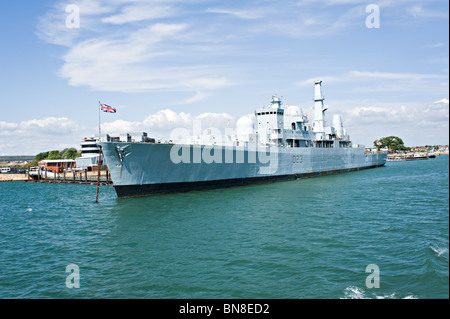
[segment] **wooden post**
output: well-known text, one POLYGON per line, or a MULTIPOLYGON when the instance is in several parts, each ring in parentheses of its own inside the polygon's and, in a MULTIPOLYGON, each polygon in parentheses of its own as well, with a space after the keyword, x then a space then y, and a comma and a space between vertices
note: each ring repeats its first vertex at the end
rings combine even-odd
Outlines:
POLYGON ((27 181, 31 180, 30 179, 30 169, 28 166, 27 173, 27 181))
POLYGON ((99 151, 98 166, 97 184, 96 197, 96 203, 98 203, 99 188, 100 180, 100 173, 101 163, 102 149, 103 148, 99 147, 99 151))
POLYGON ((63 175, 63 180, 66 181, 66 171, 64 168, 63 175))

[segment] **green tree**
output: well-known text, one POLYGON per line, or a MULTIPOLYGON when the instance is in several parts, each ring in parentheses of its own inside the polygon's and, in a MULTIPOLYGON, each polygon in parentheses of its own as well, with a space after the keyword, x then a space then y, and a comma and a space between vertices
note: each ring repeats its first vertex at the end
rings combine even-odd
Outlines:
POLYGON ((404 150, 408 149, 404 146, 404 143, 402 139, 396 136, 388 136, 390 137, 385 137, 381 138, 378 140, 374 141, 374 144, 378 149, 382 147, 386 147, 390 149, 395 152, 395 151, 400 150, 404 150))
POLYGON ((50 160, 55 160, 62 159, 62 157, 59 151, 57 150, 53 150, 55 151, 50 151, 47 159, 50 160))
POLYGON ((40 153, 35 156, 35 161, 38 162, 44 160, 49 160, 70 159, 74 159, 81 156, 81 153, 77 153, 79 152, 74 148, 67 148, 62 151, 55 150, 51 151, 43 152, 40 153))
POLYGON ((39 162, 40 161, 48 158, 49 154, 49 152, 42 152, 40 153, 35 156, 35 161, 39 162))
POLYGON ((65 148, 61 153, 63 159, 74 159, 80 156, 82 154, 79 154, 77 150, 74 148, 65 148))
POLYGON ((32 167, 38 166, 38 161, 36 160, 33 161, 28 163, 24 165, 23 166, 22 168, 26 169, 32 167))

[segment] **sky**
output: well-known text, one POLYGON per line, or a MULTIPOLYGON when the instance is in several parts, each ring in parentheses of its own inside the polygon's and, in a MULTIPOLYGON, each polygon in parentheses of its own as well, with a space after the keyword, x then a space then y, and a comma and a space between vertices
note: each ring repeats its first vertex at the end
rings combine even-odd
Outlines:
POLYGON ((393 135, 402 138, 406 146, 449 144, 449 2, 445 0, 384 0, 378 1, 346 0, 277 0, 222 1, 202 0, 43 0, 37 1, 17 0, 0 2, 0 155, 35 155, 40 152, 74 147, 78 149, 83 138, 98 135, 99 101, 118 109, 116 114, 101 113, 101 133, 119 134, 143 131, 156 138, 168 139, 171 131, 177 128, 192 129, 193 121, 200 121, 202 129, 213 127, 224 132, 226 127, 234 127, 238 119, 269 103, 273 94, 280 96, 284 103, 301 107, 305 113, 312 113, 315 80, 323 80, 322 89, 328 109, 326 117, 331 124, 333 114, 340 114, 344 125, 354 143, 372 146, 375 139, 393 135))

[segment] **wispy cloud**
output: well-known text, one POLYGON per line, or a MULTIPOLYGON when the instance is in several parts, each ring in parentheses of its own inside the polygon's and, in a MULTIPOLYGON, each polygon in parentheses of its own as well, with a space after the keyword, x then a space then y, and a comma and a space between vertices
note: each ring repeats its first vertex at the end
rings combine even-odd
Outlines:
POLYGON ((148 20, 153 20, 172 16, 176 13, 175 9, 169 6, 156 6, 153 4, 138 4, 123 8, 121 13, 109 16, 101 19, 101 21, 105 23, 118 24, 123 24, 131 22, 143 21, 148 20))
POLYGON ((438 11, 436 10, 424 9, 422 5, 418 4, 411 7, 407 10, 414 18, 448 18, 449 16, 448 12, 438 11))
POLYGON ((378 79, 390 79, 394 80, 403 79, 408 79, 418 81, 426 79, 444 79, 448 77, 440 74, 430 74, 408 73, 398 73, 388 72, 354 71, 350 71, 348 75, 360 78, 364 78, 369 79, 373 78, 378 79))
POLYGON ((214 8, 210 8, 206 10, 210 13, 224 14, 233 16, 238 18, 245 19, 257 19, 263 17, 264 15, 261 10, 254 10, 256 9, 248 10, 250 9, 244 10, 238 10, 226 9, 214 8))
POLYGON ((72 47, 64 57, 64 64, 60 71, 61 76, 68 79, 70 84, 74 86, 84 86, 103 91, 130 92, 140 92, 154 90, 172 90, 176 91, 204 89, 208 90, 215 89, 229 85, 229 80, 222 76, 217 76, 214 68, 204 65, 190 66, 178 65, 177 57, 181 58, 185 52, 177 52, 165 48, 164 43, 172 40, 189 27, 183 24, 166 24, 158 23, 118 37, 89 39, 79 43, 72 47), (174 67, 161 66, 158 63, 159 59, 166 59, 172 56, 174 67))
POLYGON ((36 31, 36 35, 45 42, 68 47, 72 45, 75 39, 79 37, 80 33, 80 29, 68 29, 66 26, 66 15, 62 13, 63 9, 55 12, 49 12, 43 16, 38 18, 38 22, 36 31))
POLYGON ((404 91, 416 90, 427 91, 435 91, 438 93, 448 91, 448 77, 447 75, 437 74, 405 73, 384 72, 372 71, 361 71, 353 70, 337 75, 324 75, 295 82, 294 85, 299 86, 309 86, 316 80, 322 80, 326 83, 358 83, 358 86, 352 86, 349 90, 361 92, 404 91))
POLYGON ((208 96, 210 95, 207 93, 197 91, 195 95, 181 102, 181 104, 191 104, 202 100, 208 96))
POLYGON ((441 42, 433 44, 432 44, 425 46, 428 48, 440 48, 445 46, 445 44, 441 42))
POLYGON ((251 29, 255 32, 280 35, 298 39, 319 37, 333 35, 353 27, 364 28, 366 15, 365 9, 366 5, 360 4, 359 1, 347 3, 335 3, 339 6, 337 11, 335 7, 327 7, 331 5, 328 1, 324 3, 325 10, 317 10, 317 3, 308 1, 296 6, 289 7, 293 10, 280 12, 275 9, 273 9, 271 14, 266 16, 270 17, 251 29))
POLYGON ((64 9, 64 3, 60 2, 44 16, 40 18, 37 28, 39 37, 47 42, 68 47, 67 51, 62 58, 63 64, 58 73, 63 78, 72 86, 79 86, 101 91, 130 92, 145 92, 159 90, 203 92, 185 102, 194 103, 209 95, 206 91, 219 89, 233 84, 223 66, 201 63, 188 62, 191 57, 195 60, 202 56, 208 56, 213 50, 215 41, 209 44, 209 50, 201 49, 203 41, 209 40, 202 29, 187 23, 163 23, 162 19, 173 16, 180 11, 174 5, 180 1, 138 1, 117 0, 109 2, 101 0, 91 1, 74 1, 80 7, 81 25, 80 29, 68 29, 65 24, 66 13, 64 9), (112 25, 127 25, 118 32, 111 32, 112 25), (138 22, 142 21, 151 21, 145 27, 138 22))
POLYGON ((112 12, 115 7, 111 2, 100 0, 74 0, 69 3, 64 1, 59 1, 54 4, 49 11, 42 16, 38 17, 38 21, 36 29, 36 35, 41 39, 46 42, 53 44, 69 47, 73 45, 77 39, 93 32, 98 32, 100 24, 98 18, 105 14, 112 12), (67 28, 66 21, 70 13, 66 11, 69 4, 75 5, 79 8, 80 22, 80 28, 67 28))

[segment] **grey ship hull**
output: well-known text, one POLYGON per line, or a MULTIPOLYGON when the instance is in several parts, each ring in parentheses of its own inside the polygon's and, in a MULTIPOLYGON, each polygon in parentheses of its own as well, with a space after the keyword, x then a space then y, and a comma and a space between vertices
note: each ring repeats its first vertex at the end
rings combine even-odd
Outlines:
POLYGON ((119 198, 143 196, 176 192, 254 184, 313 177, 347 172, 377 167, 385 165, 387 154, 382 153, 374 154, 365 154, 364 148, 269 148, 261 150, 253 150, 242 147, 230 146, 215 146, 214 151, 210 150, 211 146, 197 145, 185 145, 177 154, 184 152, 189 155, 182 161, 176 164, 171 157, 172 144, 134 143, 116 142, 100 142, 105 162, 111 174, 112 181, 119 198), (219 154, 212 163, 210 158, 199 158, 206 154, 219 154))

